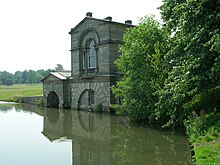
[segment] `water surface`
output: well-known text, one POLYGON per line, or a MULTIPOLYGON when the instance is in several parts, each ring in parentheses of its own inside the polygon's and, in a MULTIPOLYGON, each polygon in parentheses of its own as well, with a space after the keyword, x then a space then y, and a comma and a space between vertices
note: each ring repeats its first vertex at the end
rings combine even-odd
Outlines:
POLYGON ((0 164, 9 165, 114 165, 169 165, 186 165, 190 164, 190 148, 185 136, 178 134, 167 132, 162 132, 147 128, 143 128, 131 125, 127 119, 125 118, 100 114, 95 114, 87 112, 71 110, 45 109, 28 105, 10 104, 0 103, 0 128, 1 132, 0 141, 0 164))

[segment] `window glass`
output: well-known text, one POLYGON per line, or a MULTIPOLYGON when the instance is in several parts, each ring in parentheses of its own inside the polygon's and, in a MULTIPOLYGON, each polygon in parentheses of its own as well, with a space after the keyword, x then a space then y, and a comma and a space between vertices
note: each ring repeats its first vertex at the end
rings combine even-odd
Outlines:
POLYGON ((92 41, 89 43, 88 53, 87 51, 88 55, 87 53, 88 61, 88 68, 95 68, 96 66, 96 53, 95 44, 94 40, 90 40, 92 41))
POLYGON ((94 91, 93 90, 89 90, 88 95, 89 95, 88 99, 89 97, 88 103, 89 101, 89 105, 95 104, 94 91))

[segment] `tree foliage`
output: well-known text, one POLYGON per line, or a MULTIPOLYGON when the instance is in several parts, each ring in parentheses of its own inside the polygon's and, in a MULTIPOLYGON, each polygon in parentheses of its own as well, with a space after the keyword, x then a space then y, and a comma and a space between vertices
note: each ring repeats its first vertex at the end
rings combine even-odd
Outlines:
POLYGON ((168 114, 172 116, 169 124, 180 123, 191 113, 192 109, 188 109, 185 105, 189 105, 198 95, 203 95, 208 92, 213 91, 216 87, 220 85, 220 60, 220 37, 220 31, 219 27, 220 23, 220 1, 214 0, 181 0, 173 1, 165 0, 163 5, 161 7, 161 14, 167 28, 169 28, 173 36, 171 40, 172 44, 169 51, 166 56, 169 56, 173 63, 172 68, 165 82, 165 88, 159 92, 158 90, 159 96, 158 108, 160 113, 158 117, 168 114))
POLYGON ((57 64, 55 68, 56 69, 49 69, 45 70, 41 69, 36 71, 32 70, 17 71, 13 74, 6 71, 0 71, 0 85, 5 85, 22 84, 28 84, 37 83, 41 83, 41 80, 51 72, 64 72, 63 66, 61 64, 57 64))
POLYGON ((151 121, 159 123, 160 125, 171 126, 181 125, 190 113, 195 110, 198 114, 202 109, 202 102, 214 103, 213 108, 218 110, 220 102, 220 98, 210 98, 216 97, 220 84, 220 0, 177 0, 173 1, 165 0, 163 4, 160 8, 162 17, 164 23, 162 27, 152 18, 145 18, 137 27, 129 29, 124 36, 124 40, 125 44, 120 48, 122 54, 116 64, 123 77, 113 89, 114 93, 123 99, 120 113, 126 113, 132 118, 138 120, 147 119, 147 121, 151 121), (210 93, 208 98, 204 97, 206 93, 210 93), (195 108, 195 104, 199 108, 195 108))
POLYGON ((35 71, 31 70, 17 71, 13 74, 6 71, 0 72, 0 84, 3 85, 23 84, 41 83, 41 79, 47 75, 54 70, 49 69, 47 70, 39 70, 35 71))
POLYGON ((56 65, 55 69, 57 72, 61 72, 64 71, 63 66, 61 64, 57 64, 57 67, 56 65))
POLYGON ((5 71, 1 72, 0 73, 0 84, 7 85, 12 85, 13 83, 13 74, 9 73, 5 71))
POLYGON ((164 57, 164 53, 166 52, 168 39, 167 34, 165 30, 161 28, 159 22, 155 21, 151 15, 142 19, 139 26, 132 28, 128 29, 124 36, 124 40, 125 44, 120 47, 121 55, 116 62, 118 69, 122 75, 122 80, 117 83, 113 90, 116 95, 122 98, 123 103, 121 109, 118 113, 125 113, 129 115, 132 119, 137 120, 146 120, 150 122, 154 119, 154 112, 155 104, 158 100, 156 96, 155 97, 155 92, 163 86, 163 82, 166 76, 167 72, 168 65, 167 61, 164 57))

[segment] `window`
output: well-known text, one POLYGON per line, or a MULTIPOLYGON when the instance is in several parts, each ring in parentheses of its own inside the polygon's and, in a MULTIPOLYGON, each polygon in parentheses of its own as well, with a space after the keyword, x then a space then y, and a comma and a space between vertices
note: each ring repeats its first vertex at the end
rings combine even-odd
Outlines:
POLYGON ((88 59, 88 68, 95 68, 96 66, 96 54, 95 43, 93 39, 89 44, 87 57, 88 59))
POLYGON ((83 53, 83 59, 82 63, 83 61, 82 67, 83 65, 83 69, 92 69, 96 68, 96 44, 94 40, 90 40, 87 44, 86 46, 86 50, 83 53))
POLYGON ((89 90, 88 93, 88 101, 89 105, 95 104, 95 102, 94 91, 93 90, 89 90))

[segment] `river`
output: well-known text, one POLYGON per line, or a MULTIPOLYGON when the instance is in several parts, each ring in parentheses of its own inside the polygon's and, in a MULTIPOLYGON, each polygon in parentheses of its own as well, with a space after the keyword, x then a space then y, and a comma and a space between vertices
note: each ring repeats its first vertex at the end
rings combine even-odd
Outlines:
POLYGON ((35 106, 0 102, 0 164, 3 165, 179 165, 186 165, 191 164, 190 149, 187 139, 184 135, 171 132, 159 131, 153 129, 136 126, 130 123, 127 118, 102 114, 96 114, 83 111, 40 108, 35 106))

